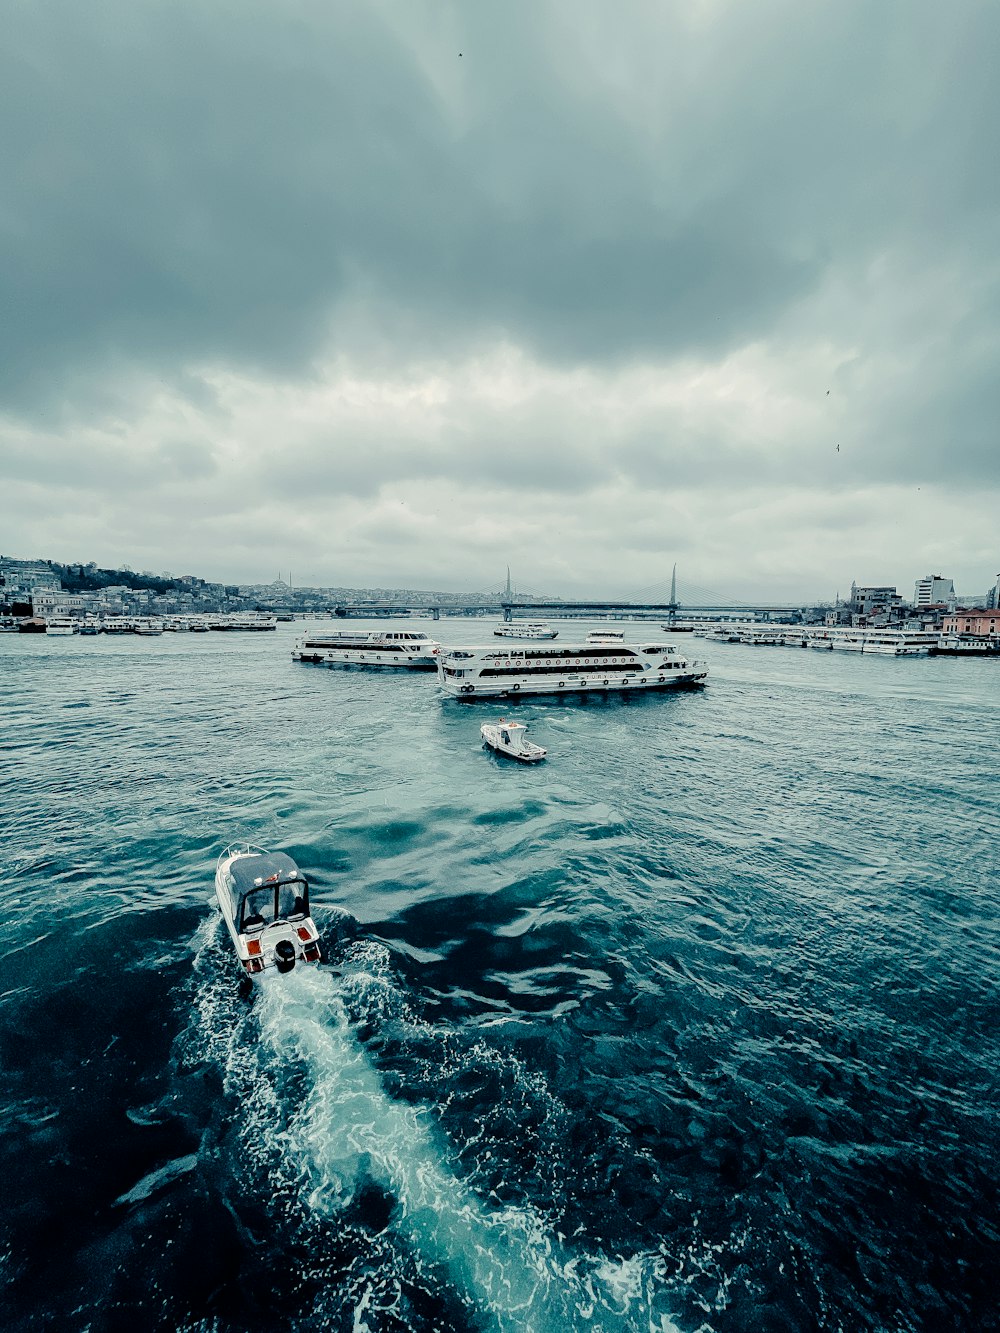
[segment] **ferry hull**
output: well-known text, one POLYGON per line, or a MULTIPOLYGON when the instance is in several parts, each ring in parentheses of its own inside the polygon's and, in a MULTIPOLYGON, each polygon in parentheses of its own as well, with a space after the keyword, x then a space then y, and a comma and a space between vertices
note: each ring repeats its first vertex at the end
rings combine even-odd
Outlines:
POLYGON ((436 658, 424 655, 405 656, 389 653, 382 654, 363 651, 310 649, 305 648, 292 651, 293 659, 299 662, 331 666, 398 669, 422 671, 436 671, 436 658))
POLYGON ((656 674, 649 676, 634 675, 627 678, 597 680, 569 673, 557 679, 533 679, 529 677, 493 682, 478 681, 474 683, 444 679, 440 682, 446 694, 461 701, 472 701, 484 698, 503 698, 507 700, 530 696, 587 693, 636 693, 700 687, 707 677, 707 670, 693 670, 684 672, 656 674))

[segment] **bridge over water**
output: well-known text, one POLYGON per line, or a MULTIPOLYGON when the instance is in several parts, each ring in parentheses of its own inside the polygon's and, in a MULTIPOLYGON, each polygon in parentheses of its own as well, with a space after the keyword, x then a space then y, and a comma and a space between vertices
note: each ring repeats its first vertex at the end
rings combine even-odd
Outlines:
POLYGON ((443 615, 500 615, 505 622, 544 615, 550 618, 567 619, 601 616, 624 618, 632 616, 663 617, 670 623, 687 618, 704 619, 723 617, 762 618, 799 612, 817 605, 810 602, 750 605, 744 602, 692 604, 676 602, 640 602, 610 599, 584 601, 554 600, 499 600, 490 602, 424 604, 405 607, 395 603, 359 602, 334 607, 336 617, 400 617, 429 612, 436 621, 443 615))
POLYGON ((817 600, 785 604, 767 600, 755 603, 730 599, 706 589, 686 585, 686 598, 678 597, 677 568, 674 564, 670 580, 640 591, 630 597, 575 600, 518 593, 513 589, 508 568, 506 586, 496 594, 475 599, 405 608, 396 604, 369 602, 347 604, 334 609, 337 616, 406 615, 416 610, 429 611, 436 620, 443 614, 500 614, 505 621, 544 614, 550 618, 654 616, 663 616, 672 624, 680 617, 691 618, 736 617, 766 619, 812 608, 820 604, 817 600))

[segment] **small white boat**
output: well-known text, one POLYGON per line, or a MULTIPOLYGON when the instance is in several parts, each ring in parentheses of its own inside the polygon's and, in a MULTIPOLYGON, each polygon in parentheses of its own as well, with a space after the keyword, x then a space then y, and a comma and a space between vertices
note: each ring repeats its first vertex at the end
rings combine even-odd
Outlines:
POLYGON ((319 934, 310 914, 308 882, 290 857, 283 853, 272 853, 248 843, 228 846, 218 860, 215 881, 218 903, 241 964, 248 974, 257 975, 268 972, 288 973, 300 962, 320 962, 319 934))
POLYGON ((598 631, 592 631, 587 634, 586 639, 586 644, 623 644, 625 641, 625 635, 623 631, 603 630, 598 631))
POLYGON ((484 744, 498 753, 526 763, 538 762, 546 758, 547 750, 527 740, 525 723, 511 722, 501 718, 496 724, 484 723, 481 727, 481 734, 484 744))

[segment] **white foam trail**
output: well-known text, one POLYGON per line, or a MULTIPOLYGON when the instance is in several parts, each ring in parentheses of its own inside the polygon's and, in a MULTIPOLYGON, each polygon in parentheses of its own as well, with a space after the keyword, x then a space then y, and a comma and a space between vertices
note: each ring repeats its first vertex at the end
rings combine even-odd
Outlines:
POLYGON ((350 1026, 334 974, 297 968, 293 974, 265 981, 257 1008, 261 1034, 277 1061, 297 1060, 306 1074, 305 1096, 284 1130, 288 1155, 307 1174, 308 1207, 328 1215, 342 1210, 365 1179, 374 1179, 398 1201, 392 1223, 426 1260, 440 1267, 458 1293, 491 1319, 501 1333, 566 1333, 570 1330, 608 1333, 639 1329, 663 1333, 676 1328, 663 1312, 662 1262, 653 1254, 621 1261, 571 1254, 531 1210, 506 1207, 491 1210, 451 1172, 438 1136, 425 1113, 390 1098, 350 1026))

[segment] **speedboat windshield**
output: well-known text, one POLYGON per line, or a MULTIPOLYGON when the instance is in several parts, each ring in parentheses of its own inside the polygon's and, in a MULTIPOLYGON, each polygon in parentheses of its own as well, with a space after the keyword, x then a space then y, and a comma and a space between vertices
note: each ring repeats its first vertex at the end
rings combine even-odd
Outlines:
POLYGON ((239 916, 243 927, 258 928, 277 920, 294 919, 308 914, 308 884, 290 857, 282 853, 267 853, 258 855, 239 856, 229 863, 227 876, 231 892, 240 904, 239 916))
POLYGON ((304 880, 295 882, 262 886, 246 894, 243 899, 242 912, 242 927, 244 931, 267 926, 277 921, 303 919, 308 913, 308 890, 304 880))

